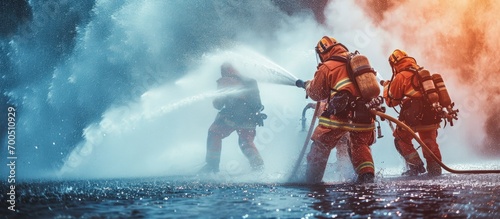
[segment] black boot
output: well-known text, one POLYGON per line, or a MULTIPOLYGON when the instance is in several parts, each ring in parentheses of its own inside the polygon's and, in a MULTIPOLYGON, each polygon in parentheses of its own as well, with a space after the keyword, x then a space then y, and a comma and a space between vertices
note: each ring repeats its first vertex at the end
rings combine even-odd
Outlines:
POLYGON ((442 170, 441 166, 437 163, 433 162, 432 163, 428 163, 427 166, 427 170, 428 174, 426 175, 433 176, 440 176, 442 174, 442 170))
POLYGON ((426 171, 423 165, 410 165, 410 169, 402 173, 402 176, 416 176, 422 173, 425 173, 426 171))
POLYGON ((360 183, 373 183, 374 181, 374 173, 363 173, 365 174, 358 175, 357 181, 355 182, 360 183))

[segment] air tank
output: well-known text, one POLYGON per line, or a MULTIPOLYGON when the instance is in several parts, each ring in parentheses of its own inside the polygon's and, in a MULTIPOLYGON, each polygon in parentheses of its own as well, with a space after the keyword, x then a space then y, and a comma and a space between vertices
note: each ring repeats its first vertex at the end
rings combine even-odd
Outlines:
POLYGON ((379 96, 380 92, 380 88, 377 82, 375 70, 371 66, 366 56, 360 54, 356 54, 351 58, 350 63, 354 76, 360 91, 363 98, 368 100, 379 96))
POLYGON ((425 94, 424 94, 427 98, 431 104, 435 104, 439 102, 439 96, 436 89, 432 76, 431 76, 429 71, 425 69, 422 69, 418 71, 418 73, 420 77, 421 84, 425 94))
POLYGON ((452 102, 449 94, 446 87, 443 79, 441 75, 439 74, 433 74, 432 77, 432 79, 439 94, 439 99, 440 105, 446 108, 446 107, 450 106, 452 102))

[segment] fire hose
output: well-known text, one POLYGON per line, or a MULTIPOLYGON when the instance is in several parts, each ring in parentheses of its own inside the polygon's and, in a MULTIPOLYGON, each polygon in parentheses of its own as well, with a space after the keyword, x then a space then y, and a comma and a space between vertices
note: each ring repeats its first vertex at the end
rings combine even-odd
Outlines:
MULTIPOLYGON (((310 125, 304 144, 298 158, 295 163, 291 174, 289 178, 289 182, 295 179, 296 175, 304 156, 312 134, 316 120, 318 110, 320 107, 320 102, 317 102, 315 107, 314 108, 314 112, 310 125)), ((307 109, 311 108, 310 105, 307 105, 303 112, 304 114, 307 109)), ((304 116, 302 122, 305 123, 304 116)))
POLYGON ((431 151, 427 146, 411 128, 402 122, 382 112, 375 110, 370 110, 372 114, 373 114, 386 119, 395 123, 406 130, 411 133, 411 134, 424 150, 426 150, 437 163, 444 169, 449 172, 459 174, 483 174, 496 173, 500 173, 500 170, 458 170, 452 169, 441 162, 437 156, 431 152, 431 151))
POLYGON ((311 108, 315 108, 316 104, 312 103, 310 103, 306 105, 302 112, 301 124, 302 128, 301 131, 304 132, 306 127, 306 119, 305 115, 307 110, 311 108))

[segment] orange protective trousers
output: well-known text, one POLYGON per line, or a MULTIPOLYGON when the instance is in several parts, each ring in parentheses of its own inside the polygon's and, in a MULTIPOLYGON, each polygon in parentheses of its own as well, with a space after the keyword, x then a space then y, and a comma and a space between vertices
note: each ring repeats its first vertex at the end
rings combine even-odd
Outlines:
POLYGON ((374 131, 349 131, 341 129, 333 129, 324 127, 320 125, 316 127, 316 128, 311 138, 313 141, 310 152, 307 156, 307 161, 306 180, 314 183, 319 182, 322 180, 326 167, 327 162, 331 151, 346 132, 350 132, 351 143, 349 148, 351 156, 351 162, 357 174, 360 175, 366 173, 374 173, 374 166, 370 146, 373 142, 374 138, 374 131))
MULTIPOLYGON (((423 163, 412 143, 413 136, 410 132, 402 128, 397 127, 393 135, 395 138, 395 144, 396 148, 401 155, 409 165, 423 165, 423 163)), ((418 134, 421 139, 435 156, 441 161, 442 158, 439 147, 437 143, 437 138, 438 134, 437 129, 432 129, 423 131, 425 130, 418 131, 418 134)), ((431 168, 439 168, 437 163, 432 157, 428 150, 423 149, 423 155, 426 160, 427 164, 427 172, 431 168)))

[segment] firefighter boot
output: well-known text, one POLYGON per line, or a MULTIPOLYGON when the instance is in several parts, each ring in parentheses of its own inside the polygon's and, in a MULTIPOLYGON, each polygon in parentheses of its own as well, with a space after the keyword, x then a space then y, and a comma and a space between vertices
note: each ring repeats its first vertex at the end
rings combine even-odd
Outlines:
POLYGON ((442 169, 440 165, 438 163, 434 162, 428 162, 427 167, 427 171, 429 176, 438 176, 442 174, 442 169))
POLYGON ((422 173, 425 173, 426 169, 424 167, 423 163, 418 164, 416 165, 409 163, 408 162, 409 170, 406 171, 402 173, 402 176, 416 176, 422 173))
POLYGON ((374 181, 374 173, 363 173, 365 174, 358 175, 357 179, 357 183, 373 183, 374 181))

